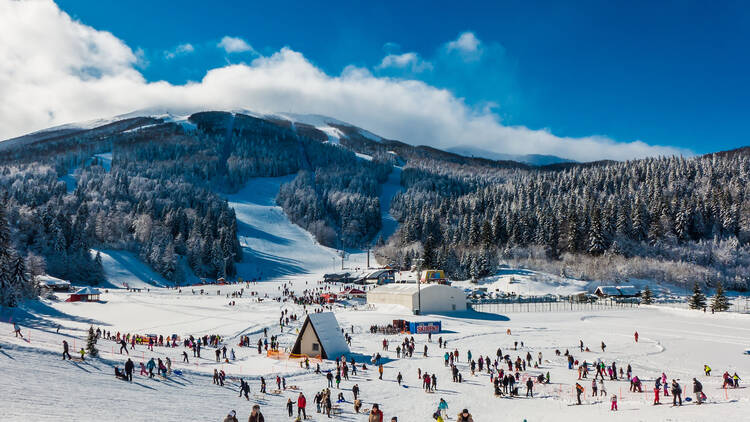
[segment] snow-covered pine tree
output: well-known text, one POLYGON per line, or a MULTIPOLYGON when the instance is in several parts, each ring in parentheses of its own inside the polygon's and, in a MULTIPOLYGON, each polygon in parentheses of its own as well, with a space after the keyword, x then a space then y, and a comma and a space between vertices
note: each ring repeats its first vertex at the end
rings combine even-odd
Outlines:
POLYGON ((702 292, 698 282, 695 282, 693 288, 693 295, 689 298, 688 302, 690 309, 702 309, 706 307, 706 296, 702 292))
POLYGON ((653 294, 649 286, 647 285, 646 285, 642 293, 641 298, 641 303, 644 304, 648 305, 653 303, 654 301, 653 294))
POLYGON ((87 352, 90 357, 98 357, 98 350, 96 347, 97 337, 92 325, 90 328, 88 334, 86 349, 87 352))
POLYGON ((716 287, 716 293, 712 299, 711 306, 712 311, 720 312, 727 311, 731 305, 729 301, 724 292, 723 285, 719 280, 716 287))

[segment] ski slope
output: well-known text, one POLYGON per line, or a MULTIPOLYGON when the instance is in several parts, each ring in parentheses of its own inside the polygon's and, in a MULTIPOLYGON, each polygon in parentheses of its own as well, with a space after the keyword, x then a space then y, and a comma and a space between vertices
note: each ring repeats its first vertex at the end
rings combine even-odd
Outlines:
MULTIPOLYGON (((351 386, 359 384, 365 409, 379 402, 387 422, 393 416, 408 422, 429 421, 440 397, 446 399, 452 421, 460 409, 468 408, 477 422, 498 420, 498 410, 506 421, 678 421, 741 420, 750 409, 750 391, 745 388, 721 390, 721 373, 726 370, 746 378, 750 370, 750 356, 744 354, 750 333, 750 320, 747 315, 707 313, 651 307, 582 312, 489 314, 468 312, 449 315, 412 316, 396 305, 370 310, 336 306, 335 311, 340 326, 353 334, 351 352, 360 362, 379 351, 385 359, 383 380, 379 380, 374 366, 342 382, 341 390, 332 389, 333 398, 342 391, 347 402, 341 404, 343 414, 334 420, 365 421, 366 416, 353 414, 351 386), (543 354, 542 366, 524 371, 521 379, 550 371, 551 384, 535 386, 535 398, 495 398, 487 372, 471 375, 466 358, 467 352, 494 357, 498 346, 510 357, 543 354), (555 357, 554 349, 569 350, 578 359, 616 361, 621 368, 631 364, 635 375, 644 380, 644 393, 629 393, 627 380, 604 382, 608 392, 619 397, 619 412, 609 412, 609 398, 591 397, 590 378, 580 381, 586 389, 581 407, 573 405, 577 371, 567 369, 564 356, 555 357), (394 348, 403 337, 368 333, 370 324, 385 324, 395 319, 441 320, 449 350, 460 350, 459 367, 465 382, 453 383, 436 341, 428 342, 426 335, 415 335, 416 351, 413 358, 397 358, 394 348), (652 406, 652 380, 664 371, 670 379, 678 379, 689 397, 693 376, 702 382, 709 401, 701 407, 686 401, 682 407, 652 406), (437 393, 424 393, 417 377, 417 368, 438 376, 437 393), (713 367, 712 377, 702 375, 703 363, 713 367), (382 351, 381 342, 385 336, 392 343, 388 351, 382 351), (589 353, 578 351, 579 339, 592 349, 589 353), (400 388, 394 380, 401 371, 405 385, 400 388), (638 344, 632 339, 635 329, 641 334, 638 344), (421 355, 424 344, 430 349, 427 358, 421 355), (605 353, 598 346, 602 340, 608 345, 605 353)), ((252 405, 259 403, 267 421, 287 420, 285 402, 304 392, 313 422, 329 419, 314 412, 313 395, 327 385, 324 376, 299 367, 296 363, 270 359, 253 348, 237 347, 238 335, 249 335, 254 344, 266 327, 271 335, 278 335, 282 347, 291 347, 303 318, 281 333, 277 322, 281 309, 304 316, 303 306, 269 300, 279 297, 281 286, 295 291, 323 287, 310 279, 289 282, 273 281, 247 285, 207 287, 208 295, 195 294, 191 289, 153 289, 137 293, 114 289, 102 294, 103 303, 29 302, 25 308, 0 312, 0 371, 3 375, 2 420, 80 421, 119 420, 139 421, 166 420, 196 421, 221 420, 229 410, 237 410, 239 420, 246 420, 252 405), (127 356, 120 355, 114 342, 99 339, 100 358, 81 362, 60 360, 62 339, 79 349, 90 325, 113 331, 182 335, 220 333, 237 356, 228 363, 216 363, 212 348, 204 348, 200 360, 188 350, 190 363, 181 363, 182 348, 136 346, 129 354, 137 366, 152 357, 170 358, 182 375, 150 379, 136 372, 132 385, 113 377, 113 364, 121 367, 127 356), (242 287, 269 298, 260 302, 254 297, 228 299, 225 295, 242 287), (230 378, 224 388, 212 384, 213 369, 224 369, 230 378), (238 376, 251 383, 250 401, 238 397, 238 376), (287 385, 300 388, 274 394, 276 374, 286 377, 287 385), (13 337, 11 322, 19 322, 28 341, 13 337), (268 381, 268 395, 258 392, 261 375, 268 381)), ((335 369, 334 362, 324 361, 322 370, 335 369)), ((671 396, 661 400, 670 404, 671 396)))
POLYGON ((311 234, 291 222, 281 208, 274 201, 281 185, 292 180, 294 175, 281 177, 251 179, 244 188, 235 194, 226 196, 229 204, 235 211, 238 224, 238 237, 243 250, 243 262, 238 264, 238 274, 245 279, 252 279, 259 277, 265 280, 273 278, 310 274, 318 274, 333 271, 337 255, 334 249, 325 247, 316 242, 311 234))
MULTIPOLYGON (((125 251, 113 250, 100 250, 105 277, 109 286, 121 288, 147 288, 157 286, 163 287, 174 284, 166 280, 144 263, 133 253, 125 251)), ((92 253, 96 253, 95 249, 92 253)))

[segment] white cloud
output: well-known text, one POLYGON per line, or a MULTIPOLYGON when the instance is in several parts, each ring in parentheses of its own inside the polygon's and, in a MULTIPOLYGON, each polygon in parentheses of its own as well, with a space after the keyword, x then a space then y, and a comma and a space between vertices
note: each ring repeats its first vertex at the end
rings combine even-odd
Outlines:
POLYGON ((181 44, 175 47, 174 49, 166 51, 164 54, 167 59, 172 59, 178 56, 193 53, 195 49, 192 44, 188 43, 184 43, 186 44, 181 44))
POLYGON ((466 60, 476 60, 480 58, 482 54, 482 43, 473 32, 466 31, 460 34, 458 38, 445 44, 445 49, 449 52, 455 52, 461 55, 466 60))
POLYGON ((244 40, 241 38, 226 36, 221 39, 221 41, 216 46, 223 49, 228 53, 236 53, 243 52, 254 51, 252 47, 244 40))
POLYGON ((623 143, 599 136, 576 138, 558 137, 546 130, 532 130, 524 127, 503 125, 492 108, 473 108, 450 92, 419 81, 377 77, 366 69, 349 65, 340 75, 328 75, 298 52, 285 48, 267 57, 260 56, 248 64, 229 65, 208 71, 201 81, 175 85, 162 81, 149 83, 137 69, 138 59, 130 47, 108 32, 100 31, 73 20, 51 1, 19 2, 0 1, 0 27, 4 28, 0 48, 0 134, 0 140, 59 124, 116 115, 143 108, 216 109, 248 109, 260 112, 288 111, 329 115, 360 126, 383 136, 412 143, 444 147, 468 145, 492 151, 513 154, 535 153, 556 155, 580 160, 621 159, 680 153, 678 149, 648 145, 640 141, 623 143))
POLYGON ((420 58, 418 54, 413 52, 408 52, 401 54, 389 54, 383 58, 381 62, 377 67, 379 69, 395 68, 400 69, 407 69, 414 73, 419 73, 433 68, 432 63, 431 63, 420 58))

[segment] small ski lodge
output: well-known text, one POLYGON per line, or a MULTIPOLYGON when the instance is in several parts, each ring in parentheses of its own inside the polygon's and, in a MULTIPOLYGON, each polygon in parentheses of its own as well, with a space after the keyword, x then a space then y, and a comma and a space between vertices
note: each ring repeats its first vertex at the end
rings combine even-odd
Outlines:
POLYGON ((94 302, 100 300, 100 291, 91 287, 85 287, 81 289, 70 295, 66 302, 94 302))
POLYGON ((351 353, 333 312, 324 312, 322 313, 313 313, 309 314, 304 322, 293 347, 290 353, 298 355, 306 355, 310 357, 318 357, 332 360, 336 358, 351 353))
POLYGON ((642 294, 640 290, 633 286, 599 286, 594 292, 594 294, 602 298, 631 298, 638 297, 642 294))

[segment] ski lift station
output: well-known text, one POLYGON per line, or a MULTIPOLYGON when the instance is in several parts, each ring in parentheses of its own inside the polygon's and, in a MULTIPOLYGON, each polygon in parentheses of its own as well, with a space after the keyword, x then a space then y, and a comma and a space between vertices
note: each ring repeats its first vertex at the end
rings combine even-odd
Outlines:
POLYGON ((398 283, 379 286, 367 292, 367 303, 376 305, 381 304, 390 304, 401 305, 413 312, 418 310, 423 313, 466 311, 466 295, 461 289, 442 284, 421 284, 419 289, 417 283, 398 283), (420 295, 421 297, 421 309, 420 306, 420 295))

